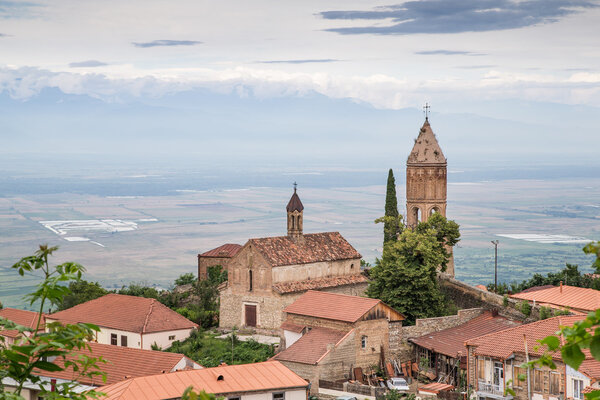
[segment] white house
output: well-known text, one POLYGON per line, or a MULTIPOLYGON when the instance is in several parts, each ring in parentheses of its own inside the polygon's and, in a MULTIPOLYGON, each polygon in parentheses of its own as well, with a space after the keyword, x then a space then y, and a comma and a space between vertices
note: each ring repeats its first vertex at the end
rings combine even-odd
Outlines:
POLYGON ((237 365, 223 365, 218 367, 184 371, 134 378, 116 384, 104 386, 97 390, 106 394, 103 400, 132 400, 136 399, 155 400, 179 399, 187 387, 192 386, 195 391, 203 390, 229 400, 306 400, 308 395, 309 383, 297 375, 278 361, 268 361, 260 363, 237 365))
POLYGON ((153 343, 164 349, 170 347, 173 341, 186 339, 198 325, 187 319, 154 299, 116 294, 108 294, 102 297, 80 304, 71 308, 48 315, 46 319, 47 323, 57 321, 64 323, 91 323, 101 327, 96 336, 96 342, 103 344, 144 349, 151 349, 153 343))

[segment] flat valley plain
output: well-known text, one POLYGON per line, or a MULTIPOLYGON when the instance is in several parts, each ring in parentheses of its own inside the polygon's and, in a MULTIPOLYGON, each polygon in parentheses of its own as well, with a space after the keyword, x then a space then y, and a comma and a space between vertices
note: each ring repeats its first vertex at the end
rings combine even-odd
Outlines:
MULTIPOLYGON (((108 190, 70 190, 68 185, 52 190, 6 194, 0 198, 0 301, 6 306, 29 308, 21 297, 31 290, 39 278, 34 275, 20 276, 9 267, 21 257, 32 254, 40 243, 60 246, 51 262, 77 261, 87 268, 85 279, 99 282, 107 288, 117 288, 135 282, 168 288, 176 277, 187 272, 197 273, 197 254, 225 243, 245 243, 249 238, 284 235, 286 231, 285 207, 292 191, 291 186, 283 187, 280 181, 308 180, 308 175, 283 174, 275 187, 242 185, 220 188, 216 185, 182 185, 183 180, 166 190, 137 190, 145 186, 156 188, 153 175, 128 176, 130 189, 108 190), (137 229, 117 232, 106 230, 74 230, 62 236, 45 227, 40 221, 76 221, 81 220, 118 220, 137 225, 137 229), (71 242, 64 237, 74 237, 71 242)), ((593 259, 582 252, 583 239, 600 240, 600 178, 584 178, 458 181, 450 174, 448 190, 448 217, 460 224, 462 239, 455 249, 456 278, 474 284, 486 284, 494 280, 494 252, 491 240, 499 240, 498 274, 500 283, 528 279, 534 273, 544 273, 561 270, 567 262, 579 265, 588 273, 593 259), (566 243, 541 243, 499 235, 568 235, 566 243)), ((304 205, 304 232, 339 231, 371 264, 381 253, 382 226, 373 223, 383 212, 386 186, 364 184, 366 180, 345 179, 346 184, 300 185, 299 193, 304 205)), ((403 182, 397 182, 399 212, 404 213, 405 203, 403 182)), ((378 172, 378 182, 385 183, 386 172, 378 172)), ((15 181, 25 186, 27 179, 22 177, 15 181)), ((92 179, 88 187, 96 187, 92 179)))

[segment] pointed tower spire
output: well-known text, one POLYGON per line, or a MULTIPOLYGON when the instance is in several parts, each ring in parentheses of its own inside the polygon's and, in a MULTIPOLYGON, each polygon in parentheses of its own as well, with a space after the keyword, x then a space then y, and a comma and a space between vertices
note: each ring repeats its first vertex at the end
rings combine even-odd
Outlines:
POLYGON ((302 236, 303 232, 303 211, 304 207, 297 193, 297 185, 294 181, 294 192, 291 197, 288 203, 286 208, 287 212, 287 232, 288 236, 294 237, 298 237, 302 236))

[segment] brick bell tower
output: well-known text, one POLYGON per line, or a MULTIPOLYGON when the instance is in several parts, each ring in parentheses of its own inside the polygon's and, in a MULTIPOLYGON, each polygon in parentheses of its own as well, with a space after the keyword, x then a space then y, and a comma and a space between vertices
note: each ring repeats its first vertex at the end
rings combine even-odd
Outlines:
MULTIPOLYGON (((407 216, 406 220, 407 226, 414 227, 420 222, 425 222, 434 213, 439 213, 446 218, 447 190, 447 161, 429 123, 427 113, 429 106, 426 104, 426 117, 412 150, 407 160, 406 183, 407 216)), ((452 253, 445 272, 454 277, 454 263, 452 253)))
POLYGON ((302 236, 303 232, 303 211, 304 207, 297 193, 297 185, 298 184, 294 183, 294 192, 288 203, 286 208, 287 212, 287 235, 293 238, 298 238, 302 236))

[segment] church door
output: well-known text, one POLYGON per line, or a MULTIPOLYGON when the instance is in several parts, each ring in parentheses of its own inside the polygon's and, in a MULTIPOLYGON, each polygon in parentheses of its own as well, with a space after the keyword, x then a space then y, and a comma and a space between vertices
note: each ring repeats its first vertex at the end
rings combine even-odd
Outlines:
POLYGON ((255 305, 250 305, 246 304, 245 307, 245 325, 251 327, 256 327, 257 321, 257 306, 255 305))

